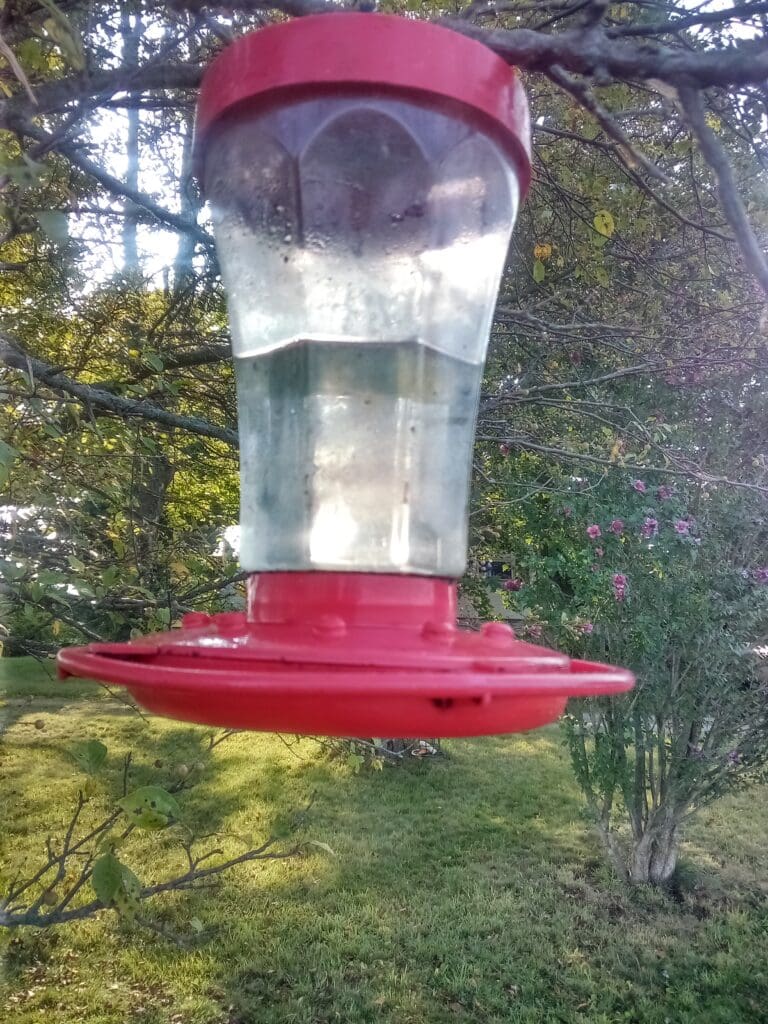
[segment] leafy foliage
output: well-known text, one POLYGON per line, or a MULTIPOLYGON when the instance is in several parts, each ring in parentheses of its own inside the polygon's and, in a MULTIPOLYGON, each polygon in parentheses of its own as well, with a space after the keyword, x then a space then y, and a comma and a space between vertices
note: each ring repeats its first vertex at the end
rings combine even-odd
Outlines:
POLYGON ((560 492, 541 495, 501 520, 501 538, 513 559, 520 586, 503 594, 519 615, 524 635, 541 637, 582 657, 627 665, 638 674, 637 690, 621 699, 575 702, 564 722, 575 771, 597 824, 620 872, 638 881, 665 882, 674 871, 681 823, 694 811, 732 789, 764 778, 768 759, 768 690, 759 643, 768 629, 768 573, 764 564, 767 537, 762 496, 749 497, 724 490, 614 475, 608 480, 589 475, 563 480, 560 492), (630 832, 629 849, 623 849, 615 832, 626 814, 630 832))

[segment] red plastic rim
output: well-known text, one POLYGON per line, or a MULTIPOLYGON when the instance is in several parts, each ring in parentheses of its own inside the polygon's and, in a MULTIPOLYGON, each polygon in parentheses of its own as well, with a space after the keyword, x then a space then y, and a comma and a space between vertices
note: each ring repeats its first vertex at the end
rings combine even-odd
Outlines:
POLYGON ((178 719, 234 728, 324 735, 425 737, 494 734, 531 729, 559 717, 569 697, 620 693, 633 687, 632 673, 596 663, 571 660, 563 654, 517 640, 509 626, 492 621, 476 633, 457 628, 455 617, 456 587, 451 581, 342 573, 273 573, 251 578, 248 612, 207 616, 199 612, 186 616, 181 629, 123 644, 95 644, 58 653, 59 676, 76 675, 126 686, 137 701, 150 711, 178 719))
POLYGON ((233 42, 215 59, 204 75, 198 101, 196 129, 198 155, 214 121, 243 107, 275 104, 335 90, 398 94, 432 106, 447 107, 490 133, 515 160, 522 198, 529 186, 531 170, 529 113, 525 94, 516 71, 481 43, 434 24, 388 15, 343 12, 305 17, 250 33, 233 42))

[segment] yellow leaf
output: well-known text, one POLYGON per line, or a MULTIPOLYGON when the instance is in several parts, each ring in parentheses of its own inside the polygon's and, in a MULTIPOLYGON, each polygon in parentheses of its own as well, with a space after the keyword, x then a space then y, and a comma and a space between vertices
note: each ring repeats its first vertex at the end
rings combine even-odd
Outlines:
POLYGON ((137 358, 141 355, 138 349, 133 348, 128 350, 128 355, 132 358, 137 358))
POLYGON ((551 257, 552 253, 552 245, 547 243, 540 243, 534 246, 534 257, 538 260, 545 260, 551 257))
POLYGON ((54 619, 51 625, 51 630, 54 636, 58 636, 61 632, 62 624, 60 620, 54 619))
POLYGON ((613 216, 610 211, 603 209, 598 211, 595 215, 593 222, 596 231, 605 237, 609 238, 613 235, 615 228, 615 224, 613 216))

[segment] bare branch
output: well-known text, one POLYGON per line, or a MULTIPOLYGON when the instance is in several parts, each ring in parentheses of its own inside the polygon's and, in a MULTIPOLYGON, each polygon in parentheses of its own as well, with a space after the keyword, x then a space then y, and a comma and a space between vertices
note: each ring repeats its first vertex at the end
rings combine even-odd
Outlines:
POLYGON ((703 156, 716 175, 720 204, 737 240, 749 269, 759 281, 764 291, 768 294, 768 263, 751 226, 737 187, 731 164, 714 131, 707 123, 701 93, 689 87, 680 87, 679 92, 680 100, 691 128, 699 143, 703 156))
POLYGON ((11 48, 7 43, 1 33, 0 35, 0 54, 4 57, 15 76, 22 86, 31 103, 36 106, 37 102, 36 98, 33 92, 28 79, 11 48))
POLYGON ((658 44, 634 45, 611 39, 602 31, 585 34, 582 30, 571 30, 555 34, 548 34, 529 29, 486 29, 458 19, 442 19, 443 24, 486 44, 505 60, 526 70, 547 73, 555 65, 569 72, 604 81, 611 79, 628 82, 658 80, 672 85, 704 89, 715 86, 729 87, 761 84, 768 76, 768 43, 764 40, 749 40, 721 49, 697 50, 674 48, 658 44))
POLYGON ((716 484, 768 494, 768 486, 730 479, 726 477, 709 474, 699 468, 677 469, 666 466, 643 465, 639 464, 613 461, 611 459, 540 444, 517 437, 478 435, 478 440, 485 441, 500 442, 511 448, 542 453, 564 461, 588 463, 628 472, 658 473, 663 475, 694 479, 710 485, 716 484))
POLYGON ((608 28, 605 34, 610 38, 626 38, 632 36, 653 36, 678 33, 692 27, 707 25, 723 26, 732 21, 738 20, 743 21, 750 20, 768 11, 768 2, 753 2, 735 5, 731 8, 714 10, 705 12, 701 11, 672 20, 621 25, 608 28))

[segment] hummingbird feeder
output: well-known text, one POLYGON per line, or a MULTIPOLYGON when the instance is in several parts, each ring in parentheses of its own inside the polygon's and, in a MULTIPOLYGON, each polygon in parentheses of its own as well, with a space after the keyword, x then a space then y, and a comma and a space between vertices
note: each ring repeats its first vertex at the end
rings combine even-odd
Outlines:
POLYGON ((125 685, 145 709, 179 719, 245 729, 352 736, 448 736, 504 733, 540 726, 561 714, 568 697, 621 692, 632 687, 632 674, 519 641, 505 623, 489 622, 477 633, 457 627, 456 579, 464 572, 474 427, 492 315, 518 206, 530 179, 529 117, 525 96, 516 72, 480 43, 429 23, 378 14, 340 13, 306 17, 246 35, 225 49, 203 77, 197 115, 196 164, 211 211, 223 281, 227 292, 238 397, 241 477, 241 562, 249 577, 247 613, 185 615, 181 628, 125 643, 99 643, 59 652, 59 672, 125 685))

